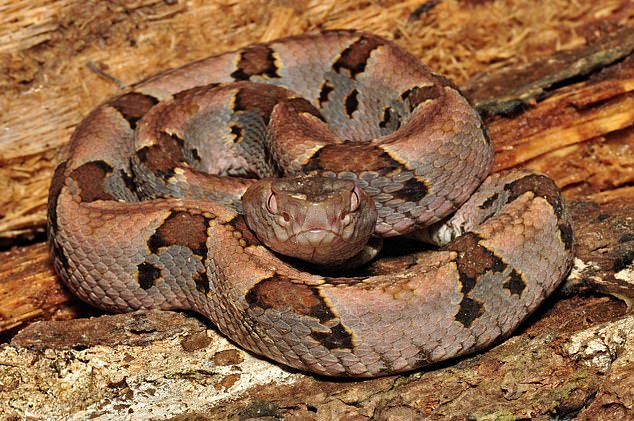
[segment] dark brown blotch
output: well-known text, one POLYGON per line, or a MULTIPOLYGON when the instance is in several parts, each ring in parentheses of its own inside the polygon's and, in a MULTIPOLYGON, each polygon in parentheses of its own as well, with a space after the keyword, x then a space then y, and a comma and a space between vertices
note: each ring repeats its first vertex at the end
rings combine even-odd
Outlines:
POLYGON ((478 206, 480 209, 485 210, 491 208, 498 198, 499 194, 497 192, 487 198, 482 204, 478 206))
POLYGON ((256 112, 260 114, 266 125, 269 122, 271 113, 276 105, 280 102, 288 99, 290 92, 286 89, 271 85, 266 88, 266 90, 256 89, 255 87, 247 86, 240 88, 234 96, 233 107, 234 112, 256 112))
POLYGON ((200 155, 200 154, 196 148, 189 148, 189 151, 192 157, 192 159, 198 162, 200 162, 202 159, 200 155))
POLYGON ((462 324, 465 328, 469 328, 484 312, 482 303, 469 297, 464 297, 460 304, 459 309, 455 316, 456 321, 462 324))
POLYGON ((401 99, 409 105, 409 109, 411 113, 416 107, 428 100, 433 100, 441 97, 442 93, 442 88, 437 85, 432 85, 430 86, 418 87, 414 87, 409 89, 401 94, 401 99))
POLYGON ((147 262, 143 262, 137 266, 137 276, 139 285, 142 289, 146 290, 152 287, 155 281, 161 277, 161 270, 156 266, 152 264, 147 262))
POLYGON ((275 61, 274 50, 267 45, 259 44, 247 48, 241 51, 237 70, 230 75, 236 80, 249 80, 251 76, 264 76, 270 78, 280 78, 277 65, 275 61))
POLYGON ((559 222, 558 225, 560 232, 560 237, 566 250, 572 250, 574 240, 574 236, 567 212, 565 211, 563 199, 561 192, 552 179, 546 176, 537 174, 530 174, 505 185, 503 189, 509 193, 507 204, 513 201, 525 193, 532 192, 535 197, 542 197, 550 204, 559 222))
POLYGON ((236 124, 231 124, 230 127, 231 134, 233 135, 233 142, 236 143, 241 143, 244 139, 244 132, 243 128, 236 124))
POLYGON ((201 96, 207 95, 209 91, 216 87, 221 85, 221 83, 210 83, 202 86, 198 86, 188 89, 183 90, 172 94, 173 103, 179 103, 182 105, 183 102, 188 102, 194 111, 196 108, 196 97, 201 96))
POLYGON ((400 119, 399 119, 397 114, 392 107, 386 107, 384 110, 382 119, 379 123, 380 128, 384 129, 388 127, 392 127, 392 130, 396 130, 400 127, 401 123, 400 119))
POLYGON ((553 208, 558 219, 562 218, 563 210, 563 200, 559 189, 550 178, 543 175, 535 174, 530 174, 509 183, 504 186, 504 190, 509 192, 509 196, 506 203, 512 202, 525 193, 531 192, 537 197, 543 197, 553 208))
POLYGON ((324 81, 321 86, 320 94, 319 95, 318 102, 321 108, 325 103, 329 102, 329 97, 330 93, 334 90, 334 86, 330 83, 328 81, 324 81))
POLYGON ((313 115, 323 121, 324 120, 320 113, 310 102, 303 98, 295 97, 291 97, 292 93, 287 89, 271 85, 266 87, 266 90, 258 89, 257 86, 244 86, 236 92, 232 106, 233 112, 254 112, 259 114, 262 118, 265 124, 269 123, 271 115, 276 105, 283 103, 292 111, 299 114, 304 113, 308 113, 313 115))
POLYGON ((123 181, 128 191, 138 198, 137 190, 137 186, 135 181, 134 174, 128 174, 125 170, 121 169, 119 171, 119 176, 123 181))
POLYGON ((311 337, 327 349, 353 349, 352 335, 333 312, 321 295, 318 287, 292 282, 291 278, 278 274, 261 280, 246 293, 245 298, 250 307, 255 307, 265 310, 269 309, 281 312, 286 312, 290 311, 304 317, 316 318, 327 330, 311 333, 311 337))
POLYGON ((205 258, 207 254, 207 248, 206 243, 208 236, 207 230, 208 230, 210 218, 201 214, 186 212, 188 211, 173 211, 169 215, 157 229, 148 241, 148 247, 152 253, 157 254, 161 248, 176 245, 185 247, 191 250, 196 255, 205 258))
POLYGON ((310 336, 323 346, 329 350, 338 349, 353 349, 352 337, 349 331, 342 325, 339 323, 334 326, 331 326, 329 332, 312 332, 310 336))
POLYGON ((379 39, 361 36, 358 40, 345 49, 333 65, 333 69, 340 74, 342 69, 346 69, 349 71, 350 77, 354 79, 359 74, 365 71, 368 61, 373 51, 382 45, 379 39))
MULTIPOLYGON (((193 274, 193 278, 195 285, 196 289, 203 294, 207 294, 210 290, 210 284, 206 269, 202 271, 193 274)), ((202 265, 205 265, 204 260, 202 265)))
POLYGON ((503 284, 503 288, 507 289, 512 295, 520 296, 526 287, 526 283, 521 274, 514 269, 510 273, 509 279, 503 284))
POLYGON ((344 109, 346 114, 349 118, 353 118, 353 113, 358 110, 359 103, 358 100, 358 92, 355 88, 345 97, 344 102, 344 109))
POLYGON ((451 80, 448 78, 442 75, 438 74, 433 74, 434 82, 438 85, 442 87, 448 87, 456 91, 462 96, 464 97, 464 96, 457 85, 451 80))
POLYGON ((115 200, 114 196, 106 190, 106 180, 113 171, 113 167, 104 161, 99 160, 88 162, 73 170, 70 176, 77 184, 79 188, 79 194, 83 202, 91 202, 99 200, 115 200))
MULTIPOLYGON (((308 173, 315 171, 331 171, 337 173, 345 171, 375 171, 390 177, 400 171, 409 169, 406 165, 396 160, 386 151, 373 145, 350 142, 345 142, 340 144, 329 144, 316 151, 303 167, 301 171, 308 173)), ((427 196, 429 192, 429 184, 421 177, 416 176, 411 178, 403 183, 403 187, 399 190, 391 193, 393 198, 417 202, 427 196)))
POLYGON ((475 285, 479 277, 489 272, 501 272, 508 266, 503 261, 490 250, 479 243, 481 239, 476 233, 468 232, 447 244, 443 249, 456 252, 458 255, 455 260, 460 276, 462 285, 462 292, 467 293, 471 291, 475 285))
POLYGON ((137 156, 140 162, 145 165, 147 169, 160 178, 167 179, 171 177, 175 174, 174 169, 180 166, 187 162, 186 158, 183 152, 184 140, 175 135, 162 132, 158 136, 155 144, 143 147, 136 152, 137 156))
POLYGON ((154 254, 158 254, 160 249, 172 246, 180 246, 188 248, 194 255, 200 258, 203 267, 191 275, 197 290, 203 293, 209 292, 210 288, 210 284, 207 272, 207 266, 206 262, 208 253, 207 243, 209 222, 214 218, 208 214, 204 215, 196 212, 180 211, 173 211, 156 230, 147 243, 149 250, 154 254))
MULTIPOLYGON (((361 284, 368 279, 370 275, 366 276, 350 276, 324 277, 325 284, 336 286, 341 285, 352 286, 361 284)), ((342 273, 340 270, 338 273, 342 273)))
POLYGON ((392 196, 396 199, 400 199, 417 203, 424 198, 429 194, 429 184, 422 177, 416 176, 411 178, 403 183, 403 187, 399 190, 391 192, 392 196))
POLYGON ((482 314, 482 304, 467 295, 472 291, 482 275, 491 272, 501 272, 505 270, 507 266, 503 261, 490 250, 484 246, 480 244, 481 238, 473 232, 469 232, 462 236, 457 238, 446 245, 443 249, 453 251, 457 253, 455 260, 459 276, 463 298, 456 316, 456 320, 462 324, 465 328, 469 328, 482 314))
POLYGON ((388 173, 404 166, 390 157, 386 152, 379 148, 371 145, 349 142, 345 142, 340 144, 329 144, 316 151, 303 167, 302 171, 307 173, 313 171, 323 170, 336 172, 349 171, 378 171, 382 173, 388 173))
POLYGON ((159 100, 152 96, 136 92, 131 92, 122 95, 114 99, 110 102, 110 106, 117 110, 130 125, 130 127, 135 128, 137 121, 143 117, 154 105, 158 104, 159 100))
POLYGON ((315 318, 322 322, 326 321, 332 318, 332 314, 329 308, 326 306, 315 287, 293 282, 285 275, 275 274, 270 277, 261 280, 248 290, 245 296, 246 301, 252 306, 258 307, 264 309, 283 310, 281 311, 291 310, 295 313, 305 316, 315 318))

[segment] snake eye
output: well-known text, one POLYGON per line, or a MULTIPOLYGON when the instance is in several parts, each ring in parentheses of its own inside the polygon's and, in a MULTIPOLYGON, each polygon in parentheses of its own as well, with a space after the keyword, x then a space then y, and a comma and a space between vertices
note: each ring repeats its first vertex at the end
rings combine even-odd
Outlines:
POLYGON ((359 208, 360 202, 360 191, 356 184, 352 192, 351 199, 350 208, 350 212, 354 212, 355 211, 359 208))
POLYGON ((275 195, 272 191, 269 191, 268 197, 266 203, 266 207, 269 212, 275 214, 277 214, 278 210, 277 205, 277 201, 275 195))

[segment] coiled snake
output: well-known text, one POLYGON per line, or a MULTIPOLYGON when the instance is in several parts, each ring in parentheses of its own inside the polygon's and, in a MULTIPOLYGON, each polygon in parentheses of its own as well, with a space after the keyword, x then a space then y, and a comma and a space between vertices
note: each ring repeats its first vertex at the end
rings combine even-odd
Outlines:
POLYGON ((56 270, 68 287, 84 301, 107 310, 120 312, 143 308, 190 309, 207 316, 223 333, 244 348, 298 369, 334 376, 368 377, 405 371, 478 350, 511 333, 559 283, 571 266, 574 234, 558 188, 547 177, 521 170, 488 176, 492 165, 492 149, 480 118, 454 86, 388 40, 367 33, 339 30, 282 39, 205 59, 151 77, 98 107, 78 126, 71 139, 65 159, 56 169, 49 195, 48 236, 56 270), (284 256, 263 245, 326 266, 352 259, 371 235, 388 238, 431 226, 426 236, 444 244, 438 250, 416 255, 415 262, 398 272, 369 276, 339 277, 284 256), (254 179, 296 175, 317 176, 258 182, 254 179))

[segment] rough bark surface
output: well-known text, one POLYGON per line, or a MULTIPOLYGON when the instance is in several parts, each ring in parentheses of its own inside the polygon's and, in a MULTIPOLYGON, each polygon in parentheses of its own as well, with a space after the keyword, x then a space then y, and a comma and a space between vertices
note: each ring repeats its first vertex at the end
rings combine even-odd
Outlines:
POLYGON ((0 203, 0 297, 0 413, 4 419, 315 419, 583 419, 634 419, 634 317, 626 311, 634 296, 634 60, 634 6, 627 1, 583 2, 554 1, 532 5, 509 1, 382 1, 360 6, 358 2, 159 1, 103 2, 13 0, 0 7, 0 203), (485 352, 409 374, 362 381, 338 381, 293 372, 236 348, 203 320, 182 313, 153 311, 107 316, 80 303, 61 286, 52 269, 42 235, 47 189, 56 156, 82 115, 119 89, 108 74, 130 83, 163 69, 249 43, 310 30, 354 26, 395 39, 437 70, 456 80, 474 103, 487 115, 487 125, 496 150, 496 170, 522 165, 549 174, 565 192, 575 222, 577 259, 567 282, 515 334, 485 352))

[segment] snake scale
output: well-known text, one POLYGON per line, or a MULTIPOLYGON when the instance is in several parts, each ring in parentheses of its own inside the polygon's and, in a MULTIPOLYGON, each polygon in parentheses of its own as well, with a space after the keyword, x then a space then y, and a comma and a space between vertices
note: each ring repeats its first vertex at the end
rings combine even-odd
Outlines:
POLYGON ((65 284, 84 301, 106 310, 120 312, 149 308, 194 310, 210 319, 219 330, 242 347, 299 370, 334 376, 369 377, 405 371, 476 351, 509 334, 556 288, 572 264, 574 233, 560 191, 548 177, 521 169, 490 175, 494 155, 481 119, 450 81, 433 73, 413 56, 382 37, 350 30, 336 30, 285 38, 200 60, 146 79, 94 109, 77 128, 54 175, 49 195, 48 238, 55 267, 65 284), (325 238, 337 236, 319 224, 341 225, 342 235, 354 242, 350 219, 361 220, 361 243, 372 237, 390 237, 427 229, 426 237, 443 244, 436 250, 416 254, 411 264, 392 273, 342 277, 270 250, 266 233, 251 229, 263 215, 282 238, 280 248, 297 249, 301 233, 318 265, 337 264, 355 253, 327 247, 325 238), (253 194, 251 187, 280 176, 291 177, 285 184, 266 184, 253 194), (289 223, 307 224, 299 235, 289 223), (256 202, 248 211, 249 193, 256 202), (325 194, 317 180, 326 180, 325 194), (282 207, 296 206, 293 215, 282 207))

